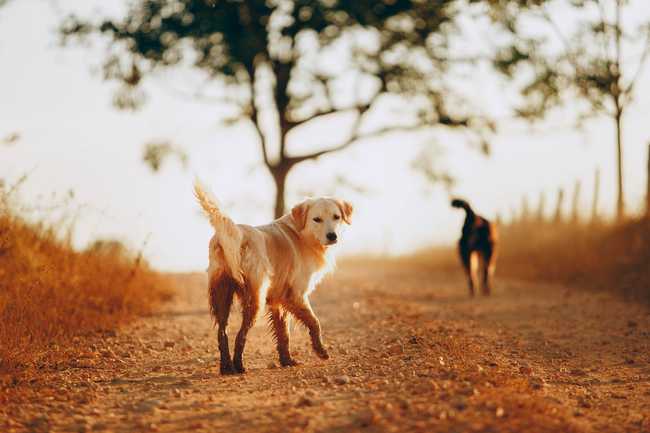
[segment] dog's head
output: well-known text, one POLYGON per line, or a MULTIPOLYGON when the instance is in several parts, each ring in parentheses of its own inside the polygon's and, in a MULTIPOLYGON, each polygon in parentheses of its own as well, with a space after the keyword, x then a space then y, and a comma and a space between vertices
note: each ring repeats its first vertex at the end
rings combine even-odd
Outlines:
POLYGON ((351 224, 351 218, 353 211, 353 207, 349 202, 330 198, 320 198, 316 199, 308 199, 297 205, 292 209, 291 214, 297 227, 301 234, 319 242, 322 246, 330 246, 336 244, 340 238, 342 227, 342 223, 351 224))

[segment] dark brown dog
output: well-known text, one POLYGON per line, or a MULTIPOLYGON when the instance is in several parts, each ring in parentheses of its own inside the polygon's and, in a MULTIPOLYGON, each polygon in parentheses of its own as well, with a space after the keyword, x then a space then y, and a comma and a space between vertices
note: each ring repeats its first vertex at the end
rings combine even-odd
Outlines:
POLYGON ((466 213, 466 217, 463 225, 461 237, 459 241, 459 252, 462 264, 466 272, 468 277, 470 296, 473 296, 475 289, 478 285, 479 275, 479 265, 482 264, 481 268, 482 280, 482 291, 484 295, 489 295, 491 291, 492 277, 496 267, 496 263, 497 231, 496 226, 486 219, 476 214, 471 207, 466 201, 459 199, 454 199, 451 203, 452 207, 464 209, 466 213))

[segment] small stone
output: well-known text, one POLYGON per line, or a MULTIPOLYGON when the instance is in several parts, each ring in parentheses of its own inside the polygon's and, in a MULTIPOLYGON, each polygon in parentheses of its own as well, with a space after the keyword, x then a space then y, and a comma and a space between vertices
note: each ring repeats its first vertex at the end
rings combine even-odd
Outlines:
POLYGON ((155 411, 158 406, 160 405, 160 401, 156 400, 146 400, 138 403, 133 407, 133 411, 140 413, 144 413, 151 412, 155 411))
POLYGON ((522 374, 526 375, 530 375, 532 372, 533 371, 531 367, 527 364, 522 364, 519 369, 519 372, 522 374))
POLYGON ((495 412, 496 417, 500 418, 504 416, 505 414, 505 412, 503 408, 502 407, 498 407, 495 412))
POLYGON ((165 340, 164 347, 167 348, 173 348, 175 346, 175 342, 170 340, 166 341, 165 340))
POLYGON ((367 409, 359 413, 357 417, 357 420, 360 427, 368 427, 376 423, 378 418, 377 414, 371 409, 367 409))
POLYGON ((533 389, 541 389, 544 387, 545 383, 543 379, 539 377, 533 376, 532 375, 529 379, 529 386, 533 389))
POLYGON ((577 401, 580 407, 585 408, 591 408, 592 406, 588 399, 584 397, 580 396, 577 401))
POLYGON ((346 375, 342 375, 335 378, 334 379, 334 383, 336 383, 338 385, 345 385, 350 383, 350 378, 346 375))
POLYGON ((314 399, 307 396, 303 396, 298 400, 297 407, 311 407, 315 405, 317 403, 314 399))
POLYGON ((107 429, 107 425, 105 423, 99 422, 95 422, 91 427, 92 430, 95 431, 100 431, 105 430, 107 429))
POLYGON ((457 398, 453 400, 452 405, 456 410, 461 411, 465 410, 467 407, 466 399, 462 397, 457 397, 457 398))
POLYGON ((275 369, 277 368, 277 364, 276 366, 275 362, 272 361, 267 364, 267 368, 271 369, 275 369))
POLYGON ((411 402, 405 399, 401 398, 399 400, 398 398, 398 403, 402 409, 407 410, 411 407, 411 402))

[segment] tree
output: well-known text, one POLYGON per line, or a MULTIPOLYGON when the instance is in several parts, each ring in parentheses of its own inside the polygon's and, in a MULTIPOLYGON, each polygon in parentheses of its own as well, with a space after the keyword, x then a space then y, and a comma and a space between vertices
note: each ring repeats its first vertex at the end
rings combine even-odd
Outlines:
POLYGON ((578 120, 603 115, 613 119, 616 135, 617 197, 616 214, 619 221, 623 219, 625 214, 623 151, 623 116, 634 99, 636 87, 650 52, 650 21, 637 14, 629 17, 635 5, 641 13, 641 2, 632 2, 625 0, 520 0, 516 2, 504 2, 494 15, 513 36, 511 45, 501 50, 496 61, 497 68, 511 77, 528 77, 522 88, 524 102, 517 113, 527 119, 538 119, 554 107, 576 99, 586 104, 576 107, 580 110, 578 120), (627 11, 628 20, 622 19, 627 11))
POLYGON ((221 89, 220 103, 227 104, 233 111, 233 122, 245 121, 251 124, 258 136, 263 161, 276 185, 275 217, 284 213, 287 176, 296 165, 341 151, 366 139, 394 132, 439 125, 452 128, 464 128, 483 133, 492 126, 450 88, 444 77, 450 65, 450 38, 459 31, 454 21, 464 8, 479 0, 317 0, 137 0, 122 20, 104 19, 94 23, 71 16, 62 25, 64 39, 98 33, 108 37, 114 50, 104 62, 104 77, 124 84, 116 96, 117 106, 136 109, 144 95, 139 92, 143 79, 161 69, 190 64, 194 68, 205 72, 221 89), (312 153, 294 154, 288 148, 292 132, 313 122, 343 113, 354 116, 346 139, 335 145, 324 145, 312 153), (409 102, 401 105, 410 116, 393 115, 397 122, 372 128, 372 113, 397 103, 396 99, 409 102))

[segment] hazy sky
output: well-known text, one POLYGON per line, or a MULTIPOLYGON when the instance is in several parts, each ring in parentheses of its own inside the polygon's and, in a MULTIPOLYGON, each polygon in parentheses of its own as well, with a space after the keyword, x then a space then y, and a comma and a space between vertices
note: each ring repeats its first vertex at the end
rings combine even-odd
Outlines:
MULTIPOLYGON (((138 249, 147 237, 146 256, 157 267, 175 270, 199 269, 207 265, 207 242, 212 231, 199 213, 190 189, 195 174, 211 186, 229 214, 238 222, 257 224, 268 222, 272 213, 273 183, 263 167, 254 133, 244 126, 226 128, 218 122, 218 106, 181 99, 167 90, 170 82, 177 84, 180 76, 160 77, 148 86, 150 98, 144 109, 134 114, 115 111, 111 104, 115 84, 102 82, 98 69, 102 56, 101 48, 60 48, 55 30, 62 16, 49 2, 34 0, 11 1, 0 13, 0 138, 17 131, 22 138, 11 146, 0 146, 0 177, 10 184, 26 173, 30 174, 20 191, 21 202, 31 207, 47 208, 61 201, 69 189, 74 191, 74 199, 67 207, 31 214, 54 221, 74 217, 76 245, 83 246, 97 238, 117 238, 138 249), (186 170, 176 161, 167 161, 160 174, 154 174, 140 161, 145 141, 168 139, 185 149, 190 159, 186 170)), ((499 212, 507 219, 512 208, 520 205, 522 195, 528 192, 533 208, 541 191, 546 191, 549 213, 553 205, 557 188, 564 185, 570 198, 575 180, 583 180, 583 206, 588 214, 595 167, 602 167, 602 211, 611 214, 615 196, 614 129, 608 120, 589 121, 582 132, 576 132, 561 115, 531 130, 519 123, 501 118, 500 133, 494 138, 492 155, 488 158, 466 145, 462 136, 434 131, 369 140, 349 150, 299 166, 289 177, 290 205, 305 193, 334 194, 350 199, 358 210, 342 248, 347 252, 376 252, 399 253, 436 243, 448 244, 456 239, 464 215, 449 208, 446 190, 431 186, 409 167, 425 144, 435 139, 443 153, 438 160, 458 179, 452 194, 467 197, 477 210, 492 218, 499 212), (350 187, 336 187, 335 180, 339 175, 367 191, 361 193, 350 187)), ((644 193, 649 129, 650 98, 638 100, 626 115, 625 143, 626 195, 629 211, 639 210, 644 193)), ((479 76, 470 84, 477 100, 500 113, 502 91, 493 81, 479 76)), ((315 147, 321 138, 332 140, 331 130, 344 130, 344 121, 334 121, 296 135, 293 147, 315 147)), ((71 0, 57 4, 62 11, 106 11, 105 1, 71 0)), ((638 88, 638 95, 650 94, 649 69, 638 88)))

